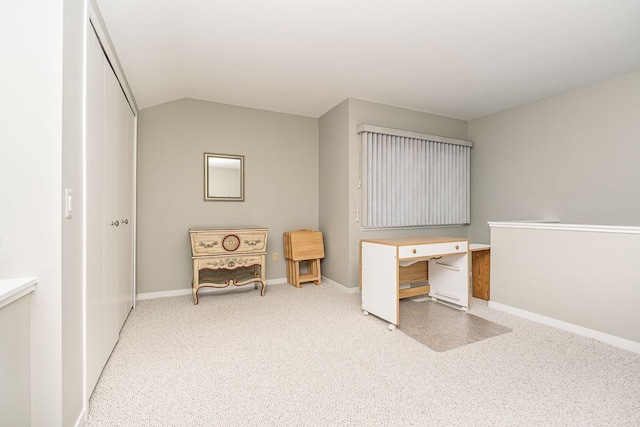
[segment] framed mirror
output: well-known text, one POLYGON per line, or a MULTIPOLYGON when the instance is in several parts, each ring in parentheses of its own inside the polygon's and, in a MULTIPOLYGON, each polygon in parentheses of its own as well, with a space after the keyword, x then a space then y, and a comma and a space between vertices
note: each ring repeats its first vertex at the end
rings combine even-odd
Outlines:
POLYGON ((244 201, 244 156, 208 153, 204 153, 204 201, 244 201))

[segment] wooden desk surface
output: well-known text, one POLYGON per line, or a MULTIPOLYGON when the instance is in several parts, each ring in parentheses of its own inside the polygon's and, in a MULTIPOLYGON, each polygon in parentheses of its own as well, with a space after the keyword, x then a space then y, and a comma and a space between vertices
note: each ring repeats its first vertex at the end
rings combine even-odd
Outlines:
POLYGON ((473 243, 469 244, 469 249, 471 252, 478 251, 490 250, 490 245, 488 244, 473 243))

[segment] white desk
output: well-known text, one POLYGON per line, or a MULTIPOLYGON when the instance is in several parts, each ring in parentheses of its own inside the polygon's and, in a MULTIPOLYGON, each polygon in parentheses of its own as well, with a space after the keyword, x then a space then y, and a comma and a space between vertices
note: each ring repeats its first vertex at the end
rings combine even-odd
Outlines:
POLYGON ((469 244, 468 239, 444 237, 408 237, 406 238, 391 238, 364 240, 360 241, 360 275, 362 295, 362 308, 364 312, 373 314, 395 325, 399 325, 399 299, 401 298, 400 283, 404 281, 402 277, 402 268, 418 262, 428 261, 428 294, 432 299, 452 304, 465 310, 469 308, 469 244))

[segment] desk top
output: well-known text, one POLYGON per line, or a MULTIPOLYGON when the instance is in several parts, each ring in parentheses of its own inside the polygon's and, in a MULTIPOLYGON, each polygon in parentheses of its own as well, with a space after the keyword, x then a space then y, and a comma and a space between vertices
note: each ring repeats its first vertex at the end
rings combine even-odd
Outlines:
POLYGON ((367 239, 360 240, 363 242, 367 242, 395 246, 430 244, 444 243, 459 242, 464 241, 468 242, 468 239, 464 238, 433 236, 415 236, 411 237, 397 237, 389 238, 367 239))
POLYGON ((490 246, 489 244, 471 243, 469 246, 469 250, 472 252, 477 251, 490 250, 490 246))

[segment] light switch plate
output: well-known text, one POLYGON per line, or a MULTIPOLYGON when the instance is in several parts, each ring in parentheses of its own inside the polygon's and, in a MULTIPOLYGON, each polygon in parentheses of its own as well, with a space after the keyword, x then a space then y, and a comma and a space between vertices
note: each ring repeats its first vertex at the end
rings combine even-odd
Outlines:
POLYGON ((65 216, 66 219, 71 219, 73 215, 73 194, 71 189, 65 187, 64 194, 65 216))

